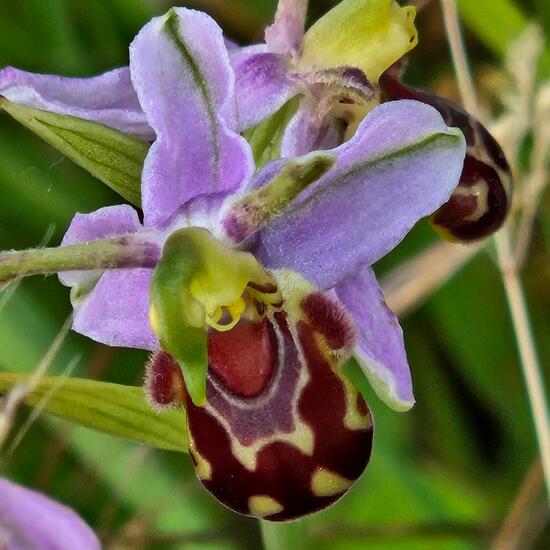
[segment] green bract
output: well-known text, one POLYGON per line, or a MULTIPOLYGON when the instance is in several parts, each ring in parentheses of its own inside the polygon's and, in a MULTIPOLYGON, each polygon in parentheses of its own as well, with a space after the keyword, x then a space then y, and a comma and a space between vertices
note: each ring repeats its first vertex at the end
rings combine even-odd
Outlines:
POLYGON ((0 107, 15 119, 115 191, 135 206, 141 206, 141 175, 144 161, 149 149, 148 143, 136 137, 97 123, 71 116, 35 109, 13 103, 0 96, 0 107))

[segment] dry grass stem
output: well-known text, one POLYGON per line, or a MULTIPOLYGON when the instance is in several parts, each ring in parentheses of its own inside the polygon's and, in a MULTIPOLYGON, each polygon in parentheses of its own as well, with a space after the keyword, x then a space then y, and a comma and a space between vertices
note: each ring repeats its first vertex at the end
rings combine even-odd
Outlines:
POLYGON ((520 220, 518 226, 515 250, 516 263, 519 270, 524 264, 531 240, 535 216, 542 196, 550 181, 550 175, 548 169, 548 160, 550 156, 550 128, 548 124, 550 117, 550 83, 547 83, 538 94, 535 104, 533 122, 533 149, 531 157, 531 170, 526 178, 522 195, 522 208, 520 220))
POLYGON ((403 263, 382 278, 381 283, 386 300, 390 308, 400 316, 406 315, 421 305, 438 289, 442 286, 480 251, 484 248, 484 242, 470 245, 458 245, 442 241, 433 245, 415 257, 403 263))
POLYGON ((460 22, 456 5, 455 0, 441 0, 442 9, 445 27, 449 43, 458 86, 463 105, 475 118, 482 118, 475 88, 472 81, 471 74, 465 50, 460 27, 460 22))
MULTIPOLYGON (((13 438, 7 450, 3 455, 0 464, 0 468, 4 467, 7 462, 11 457, 33 424, 40 416, 49 401, 70 375, 80 360, 80 357, 76 356, 68 364, 62 375, 57 378, 56 382, 43 397, 33 408, 31 413, 24 423, 13 438)), ((28 387, 22 400, 29 394, 28 387)))
MULTIPOLYGON (((550 499, 550 417, 543 383, 542 372, 537 355, 523 289, 520 282, 508 227, 504 227, 494 238, 498 262, 509 306, 519 351, 522 368, 527 387, 539 445, 548 494, 550 499)), ((456 5, 454 0, 441 0, 447 34, 450 46, 457 79, 463 103, 466 109, 476 116, 480 116, 475 90, 468 66, 463 42, 458 20, 456 5)))
POLYGON ((544 43, 541 28, 533 24, 528 26, 521 36, 510 44, 505 59, 505 72, 509 85, 498 94, 504 108, 503 113, 495 120, 490 123, 489 128, 491 132, 497 139, 505 151, 508 159, 512 166, 514 174, 518 175, 520 171, 517 163, 522 143, 535 122, 533 114, 533 97, 534 99, 537 67, 544 43))
POLYGON ((26 383, 16 386, 0 403, 0 448, 9 433, 16 412, 18 408, 24 401, 26 397, 34 391, 50 367, 62 346, 71 327, 72 323, 72 315, 70 315, 60 330, 52 343, 30 378, 26 383))
POLYGON ((527 518, 528 512, 534 505, 537 497, 542 489, 544 480, 541 462, 537 460, 528 472, 522 484, 519 492, 507 516, 491 546, 491 550, 509 550, 518 549, 519 540, 527 518))
POLYGON ((526 382, 538 440, 549 499, 550 499, 550 419, 542 374, 533 337, 524 293, 519 278, 508 229, 504 227, 495 238, 497 256, 511 313, 524 376, 526 382))

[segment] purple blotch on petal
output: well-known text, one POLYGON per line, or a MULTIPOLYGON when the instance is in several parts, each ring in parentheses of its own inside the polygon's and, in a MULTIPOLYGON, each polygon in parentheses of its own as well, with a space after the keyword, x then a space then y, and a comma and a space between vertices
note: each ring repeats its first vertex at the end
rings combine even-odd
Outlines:
POLYGON ((236 93, 239 115, 239 129, 242 131, 252 127, 273 114, 298 92, 296 81, 289 79, 287 75, 288 69, 288 60, 280 55, 263 51, 262 47, 242 48, 231 55, 231 60, 236 76, 236 93))

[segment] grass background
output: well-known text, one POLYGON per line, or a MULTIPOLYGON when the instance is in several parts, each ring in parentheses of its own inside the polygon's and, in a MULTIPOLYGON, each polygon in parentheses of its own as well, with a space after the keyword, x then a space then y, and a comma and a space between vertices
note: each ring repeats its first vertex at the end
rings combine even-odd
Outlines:
MULTIPOLYGON (((487 548, 495 537, 537 455, 535 438, 500 279, 490 251, 481 253, 423 304, 402 319, 418 404, 406 415, 387 410, 372 393, 369 401, 376 419, 375 447, 370 467, 349 494, 331 509, 300 522, 272 528, 266 534, 270 548, 361 549, 455 549, 487 548)), ((2 458, 5 475, 41 490, 75 508, 112 548, 185 548, 216 549, 259 548, 262 544, 259 523, 227 511, 199 487, 187 456, 147 449, 41 416, 14 452, 2 458)), ((32 71, 85 76, 127 63, 127 44, 150 17, 166 10, 168 2, 148 0, 23 0, 0 3, 0 66, 10 64, 32 71)), ((45 241, 58 244, 73 214, 120 202, 119 197, 4 115, 0 117, 0 249, 20 249, 45 241)), ((68 292, 54 277, 25 280, 0 311, 0 369, 29 373, 34 369, 70 312, 68 292)), ((550 4, 544 0, 459 0, 474 70, 482 87, 484 74, 501 71, 505 49, 530 20, 536 20, 550 37, 550 4)), ((547 252, 550 241, 550 206, 547 194, 540 206, 532 244, 523 277, 547 383, 550 379, 550 269, 547 252)), ((71 333, 51 373, 61 373, 75 356, 80 358, 72 374, 129 384, 141 384, 145 354, 137 351, 111 349, 71 333)), ((411 57, 408 81, 457 98, 438 5, 435 1, 419 15, 420 44, 411 57)), ((274 0, 203 1, 190 3, 214 15, 230 37, 244 43, 259 40, 274 11, 274 0)), ((550 532, 541 486, 534 476, 533 491, 539 495, 525 511, 524 548, 545 548, 550 532)), ((377 267, 382 275, 438 240, 426 224, 419 224, 406 241, 377 267)), ((311 20, 330 7, 333 1, 312 2, 311 20)), ((541 63, 542 76, 548 77, 548 54, 541 63)), ((14 432, 23 424, 29 411, 18 416, 14 432)))

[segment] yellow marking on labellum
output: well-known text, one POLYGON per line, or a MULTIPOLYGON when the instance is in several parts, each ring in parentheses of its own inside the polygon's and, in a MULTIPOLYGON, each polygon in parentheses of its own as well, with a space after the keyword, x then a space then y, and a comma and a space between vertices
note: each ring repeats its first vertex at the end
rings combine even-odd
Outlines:
POLYGON ((339 367, 352 355, 353 349, 352 347, 343 347, 340 349, 332 349, 328 344, 326 338, 321 334, 315 331, 314 338, 316 343, 334 373, 340 378, 343 378, 339 367))
MULTIPOLYGON (((474 157, 477 159, 493 168, 497 174, 509 200, 511 200, 512 190, 512 174, 504 170, 496 163, 494 159, 489 153, 486 147, 480 139, 479 135, 476 135, 476 144, 474 147, 474 157)), ((488 204, 487 209, 488 211, 488 204)))
POLYGON ((358 409, 357 400, 359 392, 355 388, 348 379, 343 376, 339 367, 345 359, 347 350, 341 350, 341 353, 336 352, 327 345, 324 337, 318 333, 315 336, 317 344, 322 351, 326 359, 332 370, 340 379, 345 388, 346 406, 346 411, 344 419, 344 426, 348 429, 356 431, 368 429, 372 427, 372 419, 370 412, 366 415, 362 414, 358 409))
MULTIPOLYGON (((302 393, 302 391, 309 379, 309 375, 306 371, 306 369, 302 369, 296 387, 295 394, 292 405, 294 431, 287 433, 274 433, 266 437, 255 440, 253 444, 249 445, 244 445, 234 436, 230 437, 232 454, 248 471, 255 472, 257 465, 257 454, 265 447, 276 442, 283 442, 295 447, 307 456, 312 456, 314 451, 314 435, 312 430, 308 425, 304 423, 300 417, 298 409, 298 400, 302 393)), ((232 434, 232 429, 231 424, 222 416, 207 401, 205 408, 224 428, 227 433, 232 434)), ((211 382, 216 385, 216 380, 211 382)), ((269 394, 265 399, 269 399, 269 394)), ((276 382, 273 385, 275 388, 276 382)))
POLYGON ((285 509, 281 504, 271 497, 264 495, 256 495, 249 498, 248 503, 250 513, 255 516, 260 517, 264 517, 280 513, 285 509))
POLYGON ((318 468, 314 473, 311 480, 311 489, 314 495, 320 497, 330 497, 344 492, 351 486, 353 482, 327 469, 322 468, 318 468))
POLYGON ((314 434, 310 427, 295 416, 295 431, 286 434, 278 433, 259 439, 249 446, 245 446, 239 443, 237 439, 233 438, 231 442, 232 450, 234 455, 245 468, 252 472, 256 470, 257 464, 257 455, 263 448, 273 443, 278 442, 286 443, 296 448, 304 454, 308 456, 312 456, 314 451, 314 434))
MULTIPOLYGON (((189 441, 189 450, 193 457, 195 461, 195 468, 196 474, 199 479, 204 481, 208 481, 212 479, 212 467, 210 463, 202 456, 196 448, 194 443, 191 438, 189 441)), ((189 429, 187 433, 190 433, 189 429)))
POLYGON ((443 239, 450 242, 457 243, 463 242, 451 233, 451 231, 443 226, 436 223, 431 220, 430 221, 431 226, 436 233, 443 239))
POLYGON ((476 201, 476 210, 468 216, 464 217, 464 220, 473 222, 477 221, 487 213, 489 209, 488 206, 488 193, 489 187, 487 183, 483 178, 477 181, 475 185, 468 187, 459 187, 454 191, 454 195, 460 195, 466 197, 475 197, 476 201))
POLYGON ((370 411, 365 415, 360 412, 357 404, 357 400, 359 393, 354 387, 349 380, 343 377, 343 383, 346 389, 345 393, 346 395, 346 413, 344 419, 344 426, 350 430, 363 430, 371 428, 373 423, 370 411))
MULTIPOLYGON (((300 370, 299 377, 296 384, 292 401, 292 412, 294 431, 287 433, 276 432, 266 437, 257 439, 250 445, 243 445, 234 435, 230 437, 232 454, 248 471, 255 472, 257 465, 257 454, 264 447, 276 442, 282 442, 290 444, 308 456, 312 456, 314 451, 314 434, 310 426, 303 422, 298 409, 298 403, 304 389, 310 379, 309 370, 305 367, 300 370)), ((215 409, 206 401, 205 408, 223 427, 227 434, 233 434, 232 425, 215 409)), ((284 365, 284 340, 276 323, 272 317, 271 323, 278 336, 279 348, 278 352, 284 365)), ((289 329, 293 338, 303 365, 306 364, 299 340, 290 322, 289 329)), ((261 399, 268 401, 273 398, 273 393, 277 390, 278 378, 272 382, 268 392, 261 399)), ((216 387, 220 383, 213 378, 210 382, 216 387)), ((238 406, 243 408, 243 403, 237 399, 238 406)), ((229 402, 233 399, 230 394, 226 396, 229 402)), ((258 407, 257 400, 251 407, 258 407)), ((276 376, 281 377, 280 370, 276 376)))

